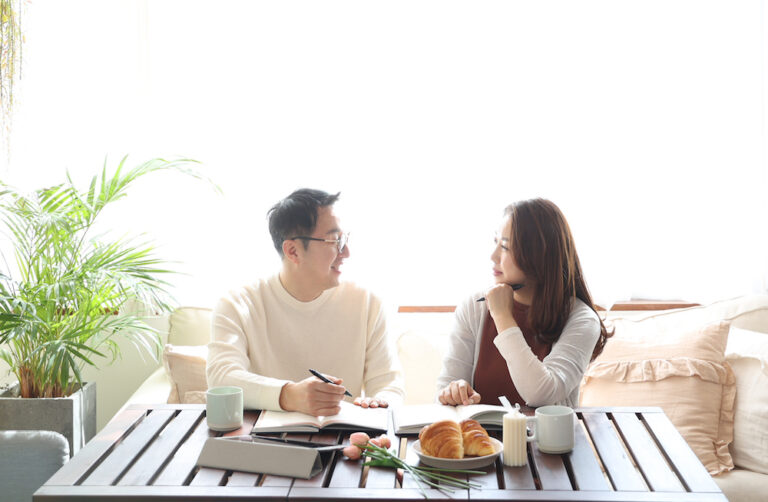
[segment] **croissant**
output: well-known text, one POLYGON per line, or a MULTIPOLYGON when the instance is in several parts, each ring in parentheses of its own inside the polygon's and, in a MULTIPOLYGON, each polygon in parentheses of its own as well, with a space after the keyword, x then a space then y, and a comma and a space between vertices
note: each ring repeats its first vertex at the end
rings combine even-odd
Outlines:
POLYGON ((460 425, 462 431, 464 451, 465 455, 481 456, 490 455, 495 453, 494 446, 486 430, 475 420, 468 419, 461 422, 460 425))
POLYGON ((426 426, 419 432, 419 438, 422 451, 425 454, 433 457, 455 459, 462 459, 464 455, 463 439, 461 429, 458 423, 450 420, 444 420, 426 426))

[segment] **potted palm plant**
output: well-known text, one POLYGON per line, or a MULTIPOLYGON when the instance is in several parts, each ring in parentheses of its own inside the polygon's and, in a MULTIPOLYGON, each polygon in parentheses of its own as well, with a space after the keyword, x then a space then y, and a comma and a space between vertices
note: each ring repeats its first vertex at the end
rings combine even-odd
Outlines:
POLYGON ((68 173, 66 183, 21 194, 0 181, 0 210, 5 236, 12 244, 15 260, 4 259, 0 263, 0 357, 8 364, 19 385, 0 399, 0 429, 55 429, 72 421, 74 431, 59 431, 67 435, 73 453, 95 433, 95 385, 82 382, 81 370, 106 356, 111 363, 121 354, 115 338, 122 335, 155 358, 159 344, 158 334, 142 320, 146 312, 161 313, 171 309, 164 276, 171 272, 155 254, 152 244, 129 237, 111 237, 110 233, 98 234, 95 226, 106 208, 126 195, 127 189, 137 180, 154 172, 172 170, 200 177, 191 161, 153 159, 128 170, 123 158, 112 175, 105 168, 92 179, 87 189, 78 189, 68 173), (42 404, 45 399, 61 407, 62 398, 73 397, 73 404, 63 406, 74 416, 57 418, 42 404), (93 416, 73 408, 78 404, 93 416))

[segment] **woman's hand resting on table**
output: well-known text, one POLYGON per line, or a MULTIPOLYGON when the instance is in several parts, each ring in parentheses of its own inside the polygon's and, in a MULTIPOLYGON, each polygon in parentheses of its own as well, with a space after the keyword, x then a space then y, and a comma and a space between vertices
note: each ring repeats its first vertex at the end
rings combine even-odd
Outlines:
POLYGON ((463 405, 478 404, 481 399, 481 395, 472 388, 469 383, 462 379, 453 381, 444 388, 440 393, 438 397, 440 403, 446 405, 463 405))

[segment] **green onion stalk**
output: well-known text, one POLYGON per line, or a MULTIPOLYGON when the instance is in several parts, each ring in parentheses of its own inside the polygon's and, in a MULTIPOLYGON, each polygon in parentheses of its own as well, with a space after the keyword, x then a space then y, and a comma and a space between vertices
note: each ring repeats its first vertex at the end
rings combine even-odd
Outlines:
POLYGON ((468 489, 473 488, 478 489, 482 487, 479 483, 457 479, 443 473, 480 474, 485 474, 484 471, 454 469, 440 469, 425 467, 415 467, 398 458, 393 452, 369 443, 365 445, 355 445, 363 450, 363 455, 369 458, 368 466, 377 467, 383 467, 400 468, 407 472, 417 481, 417 485, 423 496, 427 499, 427 494, 424 489, 423 483, 441 491, 456 491, 446 485, 460 489, 468 489))

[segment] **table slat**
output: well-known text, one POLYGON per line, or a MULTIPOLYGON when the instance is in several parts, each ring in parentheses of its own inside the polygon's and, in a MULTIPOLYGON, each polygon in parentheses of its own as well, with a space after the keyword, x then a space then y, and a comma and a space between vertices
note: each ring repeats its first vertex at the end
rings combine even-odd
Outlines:
MULTIPOLYGON (((268 474, 264 474, 259 485, 262 487, 284 487, 291 488, 295 479, 288 477, 268 474)), ((290 434, 280 434, 281 437, 305 441, 309 441, 312 435, 305 433, 301 434, 297 433, 292 433, 290 434)))
MULTIPOLYGON (((462 489, 451 485, 442 479, 438 484, 447 492, 447 498, 455 500, 468 500, 469 496, 468 489, 462 489)), ((467 481, 469 475, 460 473, 441 473, 444 475, 463 481, 467 481)))
MULTIPOLYGON (((409 436, 405 442, 404 450, 400 452, 400 458, 404 460, 407 463, 413 466, 421 465, 418 457, 412 445, 418 440, 417 437, 409 436)), ((407 472, 403 474, 402 484, 402 488, 406 489, 411 488, 418 489, 418 482, 407 472)))
POLYGON ((281 487, 290 488, 293 484, 293 478, 283 476, 271 475, 263 474, 259 487, 281 487))
POLYGON ((117 481, 122 474, 154 439, 159 432, 175 415, 175 410, 154 410, 145 417, 110 453, 100 464, 81 484, 87 486, 110 485, 117 481))
MULTIPOLYGON (((335 462, 337 455, 341 455, 341 452, 333 452, 330 456, 324 458, 323 468, 320 473, 309 479, 295 479, 289 494, 289 498, 294 489, 300 487, 314 487, 321 488, 327 485, 330 480, 329 476, 332 472, 331 468, 335 462)), ((337 432, 330 432, 322 431, 311 436, 310 440, 318 443, 337 444, 339 435, 337 432)), ((285 437, 293 437, 291 434, 285 437)))
POLYGON ((551 490, 555 491, 566 490, 571 491, 572 487, 562 456, 558 454, 549 454, 541 452, 537 446, 533 446, 531 450, 533 460, 537 474, 543 490, 551 490))
MULTIPOLYGON (((353 487, 355 488, 360 487, 364 471, 364 463, 361 459, 351 460, 345 457, 340 450, 335 456, 335 464, 333 469, 332 476, 327 486, 337 488, 348 488, 353 487)), ((339 444, 350 444, 349 437, 351 432, 345 431, 338 436, 339 444)))
MULTIPOLYGON (((225 485, 228 478, 232 473, 232 471, 206 467, 200 467, 198 471, 191 480, 190 486, 212 486, 225 485)), ((222 437, 238 436, 250 434, 252 427, 259 415, 259 411, 249 410, 245 410, 243 416, 243 423, 241 427, 235 430, 222 434, 222 437)), ((200 450, 202 449, 202 445, 200 445, 200 450)), ((195 456, 195 465, 197 460, 195 456)))
POLYGON ((151 481, 169 460, 169 458, 203 416, 202 410, 183 410, 174 417, 160 433, 147 450, 143 452, 126 474, 119 480, 118 485, 146 485, 151 481))
MULTIPOLYGON (((360 493, 357 491, 362 473, 362 462, 345 459, 340 451, 336 451, 324 457, 324 466, 323 471, 309 480, 295 479, 288 495, 288 500, 313 500, 317 498, 335 498, 332 494, 338 492, 340 498, 344 494, 354 497, 360 493)), ((338 444, 343 434, 332 432, 322 431, 312 437, 312 441, 334 444, 338 444)))
POLYGON ((219 469, 204 467, 200 467, 196 474, 194 476, 188 486, 202 487, 209 486, 223 486, 227 475, 227 471, 219 469))
POLYGON ((393 468, 381 467, 365 467, 367 471, 365 478, 365 483, 364 488, 369 489, 388 489, 395 488, 397 470, 393 468))
POLYGON ((668 466, 667 462, 643 423, 638 418, 635 413, 613 413, 614 420, 638 466, 645 477, 648 484, 653 491, 671 492, 681 492, 685 490, 677 477, 668 466))
POLYGON ((608 417, 601 413, 583 413, 582 415, 593 442, 611 481, 617 491, 646 491, 647 487, 628 456, 608 417))
POLYGON ((179 486, 185 484, 197 467, 197 460, 205 442, 210 437, 216 437, 218 433, 209 429, 205 420, 201 420, 191 435, 179 448, 165 467, 153 484, 157 486, 179 486))
POLYGON ((360 485, 363 469, 363 461, 359 460, 351 460, 345 457, 339 451, 335 457, 335 464, 332 475, 328 486, 338 488, 359 487, 360 485))
POLYGON ((662 413, 643 413, 642 418, 649 427, 651 433, 661 446, 677 473, 681 476, 689 491, 700 492, 720 492, 719 488, 685 440, 666 415, 662 413))
POLYGON ((90 441, 77 453, 77 462, 66 462, 46 483, 52 485, 73 485, 79 482, 92 468, 98 464, 108 451, 126 435, 141 421, 147 416, 146 409, 126 409, 114 418, 90 441))
MULTIPOLYGON (((480 484, 485 489, 490 489, 494 490, 499 489, 499 473, 503 465, 499 455, 493 463, 487 466, 472 470, 484 471, 486 474, 474 475, 469 475, 467 480, 480 484)), ((471 490, 470 492, 470 499, 471 497, 471 490)))
MULTIPOLYGON (((500 489, 529 490, 535 490, 536 488, 533 475, 529 464, 522 466, 513 467, 504 465, 501 457, 499 458, 501 469, 501 482, 500 489)), ((489 435, 503 442, 503 435, 501 431, 488 431, 489 435)), ((527 451, 530 452, 531 443, 527 443, 527 451)), ((471 492, 470 498, 474 498, 471 492)))
POLYGON ((228 478, 226 486, 252 486, 250 487, 257 486, 261 478, 261 474, 241 472, 233 472, 231 476, 228 478))
MULTIPOLYGON (((233 472, 226 481, 226 486, 257 486, 261 479, 262 473, 240 472, 233 472)), ((260 413, 258 410, 244 410, 243 420, 243 424, 240 429, 228 433, 223 436, 249 435, 260 413)))
MULTIPOLYGON (((379 467, 365 467, 367 474, 365 477, 365 489, 372 489, 379 488, 384 489, 393 489, 395 486, 397 470, 393 468, 379 467)), ((400 439, 390 431, 388 435, 392 444, 390 451, 394 450, 394 454, 399 458, 400 444, 400 439)))
POLYGON ((577 490, 602 491, 611 491, 611 485, 605 477, 600 466, 580 420, 576 420, 574 432, 574 450, 567 455, 567 460, 570 464, 577 490))

